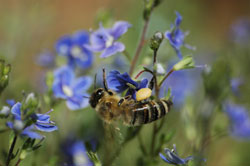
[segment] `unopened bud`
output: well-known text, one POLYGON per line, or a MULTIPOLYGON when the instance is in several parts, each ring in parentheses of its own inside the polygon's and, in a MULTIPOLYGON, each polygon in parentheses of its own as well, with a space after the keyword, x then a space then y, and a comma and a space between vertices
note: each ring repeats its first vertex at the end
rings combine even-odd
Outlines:
POLYGON ((150 48, 153 50, 157 51, 159 48, 161 43, 164 38, 164 36, 162 32, 156 32, 150 40, 150 48))
POLYGON ((173 66, 173 70, 176 71, 186 69, 194 68, 195 67, 194 63, 195 64, 192 56, 187 56, 183 58, 183 59, 173 66))

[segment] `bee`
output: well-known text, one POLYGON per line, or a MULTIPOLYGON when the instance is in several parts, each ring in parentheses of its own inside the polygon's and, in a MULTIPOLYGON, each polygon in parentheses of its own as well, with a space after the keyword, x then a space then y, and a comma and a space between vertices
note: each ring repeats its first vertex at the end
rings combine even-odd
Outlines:
POLYGON ((157 100, 149 100, 145 102, 141 102, 146 98, 150 97, 151 93, 149 88, 145 88, 141 90, 141 92, 137 91, 136 98, 140 100, 135 100, 130 96, 120 97, 113 91, 108 88, 105 75, 105 69, 103 69, 103 82, 104 88, 99 88, 94 91, 91 96, 89 102, 92 108, 94 108, 101 118, 107 123, 111 123, 118 120, 122 120, 125 125, 130 126, 137 126, 149 123, 157 120, 161 118, 167 114, 170 110, 172 103, 170 100, 161 99, 157 100))

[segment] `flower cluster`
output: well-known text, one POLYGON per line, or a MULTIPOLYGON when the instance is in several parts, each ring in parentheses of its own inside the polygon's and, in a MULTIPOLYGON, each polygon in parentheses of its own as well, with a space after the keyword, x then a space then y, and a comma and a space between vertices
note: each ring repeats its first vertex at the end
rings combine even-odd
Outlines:
POLYGON ((39 131, 46 132, 50 132, 54 131, 58 129, 54 122, 50 120, 50 115, 48 115, 51 111, 48 112, 44 114, 38 114, 32 113, 30 116, 25 114, 24 110, 22 110, 22 104, 19 102, 18 102, 12 106, 11 110, 11 114, 12 114, 14 118, 13 121, 11 121, 7 122, 7 126, 15 131, 20 133, 21 136, 26 136, 33 139, 41 139, 44 137, 38 133, 36 132, 39 131))

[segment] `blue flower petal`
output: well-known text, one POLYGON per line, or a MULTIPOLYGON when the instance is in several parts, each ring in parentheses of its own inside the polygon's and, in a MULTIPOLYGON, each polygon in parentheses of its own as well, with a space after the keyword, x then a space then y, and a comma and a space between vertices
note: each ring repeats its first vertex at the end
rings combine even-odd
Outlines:
POLYGON ((166 162, 170 164, 174 164, 166 158, 162 153, 159 153, 159 156, 166 162))
POLYGON ((89 42, 89 34, 88 32, 83 30, 84 31, 79 31, 74 34, 73 33, 72 40, 74 44, 79 44, 77 45, 83 46, 84 44, 88 44, 89 42))
POLYGON ((231 126, 230 132, 233 137, 239 139, 250 139, 250 117, 247 109, 239 105, 233 104, 228 101, 223 104, 223 107, 231 122, 230 126, 231 126))
POLYGON ((62 37, 58 40, 58 41, 55 46, 55 48, 58 54, 61 55, 67 56, 69 53, 70 52, 70 48, 72 44, 71 36, 70 35, 66 35, 62 37))
POLYGON ((130 26, 132 25, 125 21, 119 21, 115 23, 112 28, 110 34, 111 32, 111 34, 114 38, 116 40, 122 35, 127 32, 128 28, 132 27, 130 26))
POLYGON ((172 152, 171 151, 171 150, 166 148, 165 150, 164 148, 165 155, 166 153, 166 158, 173 163, 178 164, 186 164, 185 160, 181 158, 172 152))
POLYGON ((62 86, 63 86, 61 81, 59 80, 54 80, 52 87, 52 91, 53 91, 55 97, 58 98, 66 99, 67 97, 63 91, 62 86))
POLYGON ((36 123, 35 126, 37 130, 45 132, 50 132, 54 131, 58 129, 57 126, 53 125, 38 123, 36 123))
POLYGON ((34 126, 32 125, 33 126, 26 127, 21 134, 22 136, 26 136, 33 139, 42 139, 43 137, 43 136, 34 131, 34 126))
POLYGON ((81 109, 87 107, 89 104, 89 100, 83 97, 85 95, 87 96, 88 94, 83 94, 81 95, 76 95, 68 99, 66 103, 68 108, 69 108, 69 109, 74 111, 75 110, 81 109))
POLYGON ((89 46, 85 46, 92 51, 95 51, 96 52, 104 50, 106 45, 106 41, 110 35, 104 28, 101 28, 91 34, 90 39, 91 45, 89 46))
POLYGON ((70 85, 75 76, 74 75, 74 71, 72 70, 73 69, 67 66, 65 66, 58 68, 54 73, 54 80, 58 79, 65 85, 70 85))
POLYGON ((118 52, 121 52, 125 50, 125 48, 124 44, 123 44, 119 42, 114 42, 113 45, 112 45, 104 50, 100 56, 101 58, 105 58, 115 54, 118 52))
POLYGON ((15 119, 17 120, 21 120, 21 104, 22 103, 18 102, 11 108, 11 113, 13 114, 15 119))
POLYGON ((87 49, 88 48, 83 47, 81 48, 82 50, 81 56, 77 57, 73 57, 76 59, 73 60, 80 68, 85 69, 91 67, 91 66, 93 63, 93 57, 94 59, 92 52, 87 49))
POLYGON ((176 15, 177 17, 175 21, 176 28, 177 27, 179 27, 181 22, 182 22, 182 17, 179 12, 176 11, 176 15))
POLYGON ((74 80, 72 84, 73 90, 74 91, 79 94, 81 94, 89 89, 89 88, 92 84, 92 78, 87 76, 83 76, 85 77, 80 77, 74 80))
POLYGON ((114 71, 110 71, 107 77, 107 79, 108 87, 113 90, 119 93, 125 90, 130 87, 126 84, 129 83, 135 86, 136 87, 138 87, 138 83, 132 80, 128 74, 128 73, 124 72, 126 73, 120 74, 120 72, 116 70, 112 70, 114 71))
POLYGON ((9 99, 5 101, 7 102, 6 103, 12 107, 15 103, 16 103, 14 99, 9 99))
POLYGON ((139 85, 137 90, 144 88, 146 88, 148 83, 148 80, 147 79, 143 79, 139 84, 139 85))
POLYGON ((37 122, 38 121, 42 123, 49 123, 50 119, 50 115, 44 114, 36 114, 37 118, 37 122))

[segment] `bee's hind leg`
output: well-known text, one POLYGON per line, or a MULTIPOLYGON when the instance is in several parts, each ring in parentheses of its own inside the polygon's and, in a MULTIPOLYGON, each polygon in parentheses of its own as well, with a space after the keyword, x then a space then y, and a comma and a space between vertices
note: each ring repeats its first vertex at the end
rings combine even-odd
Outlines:
POLYGON ((120 99, 120 101, 118 103, 118 107, 122 105, 121 104, 126 100, 129 100, 133 97, 131 95, 127 95, 129 96, 126 96, 120 99))

